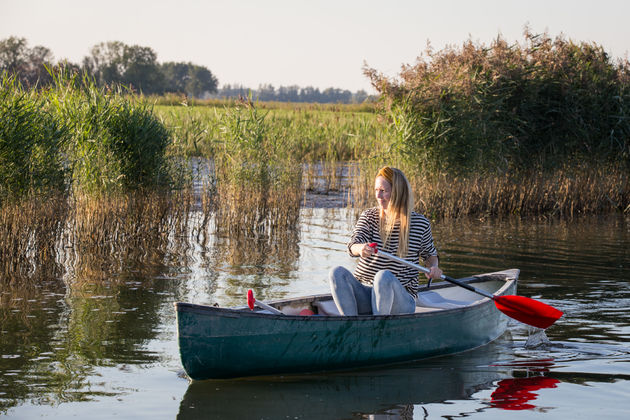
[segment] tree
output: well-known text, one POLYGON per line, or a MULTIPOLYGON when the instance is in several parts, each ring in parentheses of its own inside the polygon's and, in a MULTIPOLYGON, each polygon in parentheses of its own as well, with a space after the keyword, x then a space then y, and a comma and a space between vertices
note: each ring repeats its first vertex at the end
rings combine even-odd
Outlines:
POLYGON ((344 90, 336 88, 327 88, 322 92, 323 100, 324 102, 333 103, 350 103, 352 97, 352 93, 348 90, 344 90))
POLYGON ((195 65, 189 63, 189 69, 188 78, 186 84, 186 93, 195 97, 202 97, 217 92, 218 80, 206 67, 195 65))
POLYGON ((277 100, 283 102, 299 102, 300 99, 299 94, 299 87, 295 85, 286 87, 282 86, 278 87, 277 100))
POLYGON ((47 48, 42 46, 28 47, 28 41, 24 38, 10 37, 0 41, 0 71, 5 71, 16 75, 17 79, 23 84, 27 86, 35 86, 39 84, 48 84, 52 79, 46 67, 52 67, 54 58, 52 52, 47 48))
POLYGON ((188 79, 190 78, 189 73, 189 68, 188 64, 181 62, 168 62, 161 65, 161 71, 164 78, 164 91, 172 93, 186 93, 186 84, 188 79))
POLYGON ((84 69, 93 77, 100 86, 109 83, 121 83, 124 71, 123 67, 124 43, 117 41, 100 43, 91 48, 91 56, 84 57, 83 64, 84 69))
POLYGON ((262 101, 272 101, 276 100, 276 92, 274 86, 271 84, 266 84, 262 85, 259 85, 259 87, 257 93, 257 98, 255 99, 262 101))
POLYGON ((360 103, 370 100, 374 100, 364 90, 360 90, 354 94, 350 91, 337 88, 327 88, 322 92, 317 88, 311 87, 301 88, 295 85, 289 86, 281 86, 276 89, 272 85, 268 84, 259 86, 258 90, 254 90, 240 85, 232 85, 228 84, 221 87, 218 91, 216 97, 223 98, 236 98, 247 97, 250 92, 255 100, 262 101, 298 102, 321 103, 360 103))
POLYGON ((160 69, 164 79, 164 92, 183 93, 189 96, 194 97, 205 97, 218 91, 218 81, 211 71, 205 67, 190 63, 174 62, 168 62, 161 65, 160 69))
POLYGON ((359 90, 354 94, 352 99, 353 103, 362 103, 369 99, 369 97, 368 93, 364 90, 359 90))
POLYGON ((143 47, 135 45, 133 46, 125 46, 123 53, 123 83, 146 94, 159 94, 163 93, 163 76, 157 61, 157 54, 149 47, 143 47))
POLYGON ((320 91, 319 88, 315 88, 311 86, 308 86, 308 87, 301 89, 300 93, 301 101, 304 102, 323 102, 322 100, 322 96, 320 91))
POLYGON ((54 57, 51 51, 46 47, 40 46, 36 46, 28 51, 28 57, 26 67, 26 77, 28 86, 33 86, 38 83, 45 85, 52 82, 52 77, 47 68, 51 68, 53 65, 54 57))
POLYGON ((10 37, 1 41, 0 42, 0 70, 2 70, 14 73, 23 70, 26 64, 28 53, 27 42, 25 38, 10 37))
POLYGON ((150 47, 130 46, 118 41, 111 41, 98 44, 91 49, 91 56, 84 58, 84 67, 95 79, 99 85, 110 84, 122 84, 145 93, 163 93, 163 77, 157 62, 157 54, 150 47))

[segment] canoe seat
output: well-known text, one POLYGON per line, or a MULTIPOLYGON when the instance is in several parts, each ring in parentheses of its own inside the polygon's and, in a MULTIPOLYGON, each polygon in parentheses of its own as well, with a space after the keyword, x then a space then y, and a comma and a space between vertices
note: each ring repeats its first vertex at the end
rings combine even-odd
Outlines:
POLYGON ((448 299, 444 298, 439 294, 435 292, 427 291, 418 294, 416 301, 416 306, 423 307, 443 309, 447 309, 456 308, 469 305, 472 302, 448 299))
POLYGON ((324 300, 320 301, 317 301, 313 303, 318 310, 318 315, 333 316, 339 316, 341 315, 334 301, 335 300, 324 300))

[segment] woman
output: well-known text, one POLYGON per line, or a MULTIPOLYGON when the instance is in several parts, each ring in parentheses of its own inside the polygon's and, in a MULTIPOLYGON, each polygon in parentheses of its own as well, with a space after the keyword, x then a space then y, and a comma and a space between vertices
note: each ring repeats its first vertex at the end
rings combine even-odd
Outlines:
POLYGON ((385 166, 379 170, 375 180, 375 191, 378 207, 368 209, 361 214, 348 245, 348 250, 351 256, 360 258, 354 274, 343 267, 334 267, 330 273, 330 282, 333 298, 340 312, 344 315, 371 314, 380 315, 411 313, 415 312, 417 293, 420 287, 418 283, 418 270, 378 255, 369 244, 375 242, 378 249, 383 250, 415 263, 421 258, 430 271, 426 276, 433 279, 441 278, 442 272, 438 266, 438 256, 434 245, 429 221, 423 216, 413 211, 414 204, 413 195, 408 181, 404 174, 398 169, 385 166))

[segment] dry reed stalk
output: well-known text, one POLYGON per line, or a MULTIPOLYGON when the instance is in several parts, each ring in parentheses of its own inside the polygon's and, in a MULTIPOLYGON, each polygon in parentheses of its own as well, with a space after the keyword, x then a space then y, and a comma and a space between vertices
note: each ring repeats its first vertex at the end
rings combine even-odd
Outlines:
POLYGON ((512 177, 508 175, 483 178, 451 179, 444 177, 434 180, 413 178, 412 182, 414 189, 424 204, 422 210, 434 216, 445 217, 456 217, 466 215, 502 215, 509 214, 532 215, 557 215, 565 217, 572 217, 581 214, 589 214, 623 210, 630 198, 630 183, 627 175, 620 171, 605 171, 600 170, 578 173, 559 170, 552 174, 535 173, 521 178, 512 177))
POLYGON ((110 253, 117 244, 140 245, 146 242, 153 242, 153 239, 167 237, 171 230, 180 228, 187 224, 188 210, 192 206, 191 199, 184 195, 174 196, 162 193, 145 193, 134 193, 95 197, 87 196, 79 196, 75 198, 75 204, 73 208, 72 229, 72 245, 77 248, 88 248, 101 253, 110 253))
POLYGON ((320 165, 316 163, 305 163, 303 166, 303 186, 305 191, 318 191, 320 183, 321 175, 320 165))
POLYGON ((344 190, 347 184, 344 183, 345 169, 348 165, 344 162, 334 161, 321 161, 317 162, 307 163, 303 164, 303 186, 305 191, 314 191, 322 193, 326 193, 344 190))
POLYGON ((187 246, 188 227, 190 222, 190 211, 193 205, 192 194, 188 191, 175 193, 139 192, 109 196, 76 196, 69 220, 65 245, 68 250, 66 265, 71 278, 94 277, 104 278, 132 263, 157 263, 174 243, 178 246, 187 246))
POLYGON ((281 236, 282 232, 291 231, 298 229, 300 204, 302 200, 303 194, 301 183, 301 171, 296 171, 292 180, 283 185, 270 185, 258 182, 228 183, 217 186, 218 201, 216 207, 216 225, 218 232, 232 235, 256 238, 263 236, 281 236))
POLYGON ((5 203, 0 214, 0 272, 2 276, 0 283, 20 282, 26 279, 58 278, 61 270, 57 261, 57 246, 68 212, 68 204, 64 197, 59 194, 46 197, 28 198, 16 203, 5 203))
POLYGON ((343 166, 340 162, 336 161, 324 161, 323 164, 323 171, 325 178, 325 191, 339 191, 342 187, 341 183, 342 177, 343 166))

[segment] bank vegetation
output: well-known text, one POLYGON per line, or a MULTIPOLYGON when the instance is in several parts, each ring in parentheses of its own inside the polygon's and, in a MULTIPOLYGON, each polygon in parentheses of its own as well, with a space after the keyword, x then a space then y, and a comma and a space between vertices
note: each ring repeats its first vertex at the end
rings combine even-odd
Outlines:
POLYGON ((38 88, 27 89, 12 75, 5 73, 0 80, 0 276, 4 278, 50 276, 60 262, 74 261, 77 268, 87 257, 107 256, 102 265, 120 265, 132 254, 142 259, 142 249, 165 253, 170 243, 195 234, 205 245, 213 234, 235 242, 234 250, 247 243, 270 249, 284 243, 294 248, 299 237, 299 214, 306 192, 343 195, 350 206, 360 209, 373 204, 373 176, 382 164, 396 165, 407 173, 417 196, 418 210, 432 217, 519 215, 571 217, 586 213, 630 212, 630 66, 627 61, 615 61, 599 46, 526 33, 524 43, 510 44, 499 38, 489 46, 469 42, 437 52, 429 50, 393 80, 366 66, 365 72, 380 93, 380 105, 294 106, 253 102, 249 99, 225 102, 190 102, 175 95, 158 99, 139 96, 121 86, 100 86, 91 78, 58 70, 50 74, 53 82, 38 88))

